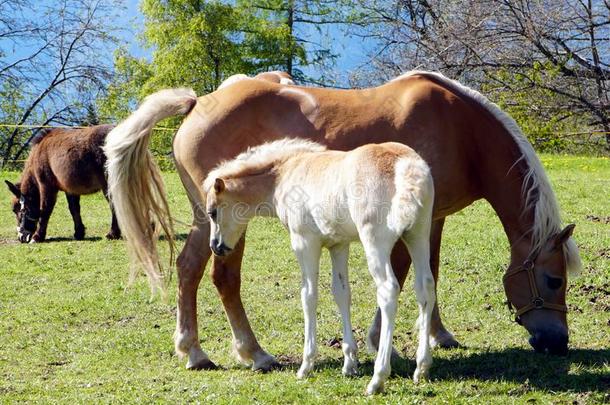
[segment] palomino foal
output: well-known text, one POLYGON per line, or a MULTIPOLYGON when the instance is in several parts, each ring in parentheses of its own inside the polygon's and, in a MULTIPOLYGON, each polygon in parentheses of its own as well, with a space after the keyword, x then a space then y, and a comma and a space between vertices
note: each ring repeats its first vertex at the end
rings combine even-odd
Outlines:
POLYGON ((351 300, 347 265, 350 242, 360 239, 365 251, 369 269, 377 287, 377 300, 382 316, 381 336, 372 379, 367 388, 367 394, 380 393, 389 374, 393 331, 400 288, 390 263, 392 247, 400 238, 404 241, 412 257, 416 273, 415 288, 419 309, 419 344, 414 382, 426 376, 432 362, 429 340, 431 314, 435 303, 434 281, 429 263, 430 255, 429 241, 434 190, 429 167, 410 147, 396 143, 366 145, 349 152, 327 151, 323 145, 300 139, 284 139, 255 147, 212 170, 204 183, 204 190, 207 194, 206 208, 211 221, 210 247, 219 257, 229 254, 244 234, 248 221, 255 215, 276 215, 289 230, 292 246, 302 271, 302 287, 301 294, 305 323, 305 336, 303 360, 297 376, 304 379, 312 370, 316 353, 316 316, 319 262, 322 246, 329 249, 332 262, 332 291, 342 317, 344 339, 343 346, 344 358, 343 374, 350 375, 357 374, 357 348, 352 331, 350 316, 351 300))

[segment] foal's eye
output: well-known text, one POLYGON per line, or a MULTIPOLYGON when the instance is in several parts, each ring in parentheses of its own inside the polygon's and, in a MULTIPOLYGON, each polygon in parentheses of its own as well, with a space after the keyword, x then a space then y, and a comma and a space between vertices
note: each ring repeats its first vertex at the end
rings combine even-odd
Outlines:
POLYGON ((563 279, 561 278, 546 276, 547 282, 548 287, 551 289, 558 289, 562 286, 563 282, 563 279))

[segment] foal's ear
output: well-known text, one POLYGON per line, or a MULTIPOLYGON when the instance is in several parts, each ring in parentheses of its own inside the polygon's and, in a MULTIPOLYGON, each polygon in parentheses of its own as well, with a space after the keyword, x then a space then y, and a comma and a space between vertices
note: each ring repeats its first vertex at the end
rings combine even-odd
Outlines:
POLYGON ((214 184, 214 189, 217 194, 220 193, 226 189, 226 186, 224 180, 220 178, 216 178, 214 184))
POLYGON ((7 180, 5 180, 5 182, 7 185, 9 190, 18 198, 22 197, 21 196, 20 188, 18 187, 14 184, 7 180))
POLYGON ((568 239, 572 236, 574 229, 576 225, 574 224, 569 224, 560 232, 554 237, 553 243, 553 247, 554 249, 558 249, 562 247, 564 243, 566 243, 568 239))

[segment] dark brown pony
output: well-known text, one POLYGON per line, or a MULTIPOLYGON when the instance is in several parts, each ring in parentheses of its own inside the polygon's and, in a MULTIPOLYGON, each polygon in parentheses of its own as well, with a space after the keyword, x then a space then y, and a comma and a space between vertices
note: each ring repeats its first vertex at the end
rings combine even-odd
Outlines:
MULTIPOLYGON (((578 249, 572 237, 573 226, 562 227, 558 204, 543 168, 532 147, 513 120, 481 94, 439 74, 430 72, 411 72, 376 88, 356 90, 338 90, 287 85, 244 79, 202 97, 184 89, 166 90, 150 96, 134 113, 111 132, 106 145, 109 185, 119 220, 132 254, 143 266, 154 283, 164 280, 158 269, 158 257, 150 223, 155 219, 171 233, 171 219, 159 172, 146 146, 155 122, 168 116, 188 113, 174 139, 173 148, 177 169, 193 208, 193 224, 185 246, 177 259, 178 301, 175 347, 179 354, 188 356, 187 368, 211 368, 216 367, 201 347, 198 333, 197 292, 206 264, 211 257, 209 220, 204 209, 207 195, 201 186, 210 171, 222 161, 233 158, 250 147, 285 137, 307 138, 336 150, 350 150, 368 143, 398 142, 410 146, 429 164, 434 179, 435 197, 431 238, 431 267, 437 279, 444 218, 480 199, 488 200, 500 219, 510 244, 510 263, 503 281, 508 300, 515 309, 518 321, 531 335, 530 342, 535 350, 563 355, 568 349, 568 330, 566 298, 567 274, 580 268, 578 249)), ((260 346, 252 330, 241 300, 241 262, 245 243, 243 238, 227 257, 214 256, 211 276, 217 288, 233 333, 233 345, 239 359, 252 365, 254 369, 269 370, 276 365, 275 359, 260 346)), ((403 243, 397 243, 392 253, 392 266, 402 287, 411 261, 403 243)), ((442 324, 440 314, 435 306, 431 328, 434 344, 453 347, 458 342, 442 324)), ((376 349, 380 329, 379 312, 369 333, 369 341, 376 349)))
MULTIPOLYGON (((45 241, 47 226, 59 191, 65 191, 70 212, 74 221, 74 238, 81 241, 85 236, 85 227, 80 216, 80 196, 101 191, 107 196, 107 181, 105 173, 105 156, 102 149, 106 137, 112 128, 109 124, 80 129, 63 129, 57 128, 44 132, 34 139, 32 148, 25 165, 20 182, 14 184, 5 180, 6 184, 14 196, 12 206, 17 219, 19 240, 23 243, 45 241)), ((109 239, 119 239, 121 233, 111 204, 112 222, 111 229, 106 236, 109 239)))

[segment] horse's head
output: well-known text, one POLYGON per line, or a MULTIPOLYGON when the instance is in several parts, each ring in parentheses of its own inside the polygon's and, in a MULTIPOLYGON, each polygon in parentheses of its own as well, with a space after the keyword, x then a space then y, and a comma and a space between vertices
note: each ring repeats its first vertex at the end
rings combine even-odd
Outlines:
POLYGON ((224 256, 230 253, 243 235, 246 229, 248 221, 255 215, 248 204, 244 202, 240 195, 243 190, 239 187, 232 187, 232 181, 226 181, 220 178, 216 178, 213 185, 207 193, 206 208, 207 213, 210 219, 211 230, 210 237, 210 246, 215 255, 224 256))
POLYGON ((572 223, 545 242, 537 252, 521 263, 513 263, 504 277, 504 285, 509 304, 515 309, 517 322, 524 326, 530 334, 530 343, 536 351, 563 355, 567 354, 568 336, 568 327, 566 317, 567 308, 565 298, 566 294, 567 280, 565 245, 573 242, 570 238, 574 228, 572 223))
POLYGON ((16 217, 17 223, 17 233, 19 241, 26 244, 32 240, 32 235, 36 232, 39 216, 40 216, 39 207, 37 200, 22 192, 20 183, 13 184, 7 180, 4 181, 13 195, 12 202, 12 209, 16 217))

